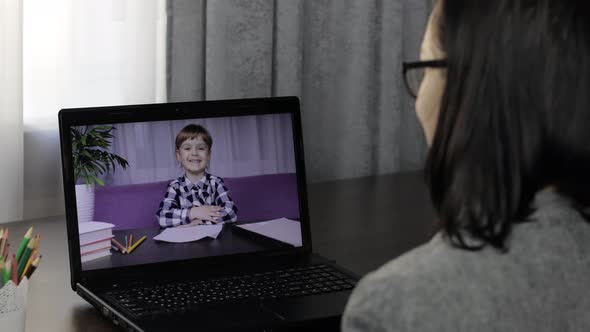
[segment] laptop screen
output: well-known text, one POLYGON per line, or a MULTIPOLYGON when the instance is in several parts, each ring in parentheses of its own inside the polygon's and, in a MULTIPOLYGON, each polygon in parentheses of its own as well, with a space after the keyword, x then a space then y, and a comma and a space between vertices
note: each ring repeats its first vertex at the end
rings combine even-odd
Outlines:
POLYGON ((130 122, 75 126, 70 128, 77 217, 80 242, 81 269, 84 271, 207 257, 289 249, 302 246, 299 197, 297 189, 296 164, 292 117, 290 113, 267 114, 141 122, 130 122))

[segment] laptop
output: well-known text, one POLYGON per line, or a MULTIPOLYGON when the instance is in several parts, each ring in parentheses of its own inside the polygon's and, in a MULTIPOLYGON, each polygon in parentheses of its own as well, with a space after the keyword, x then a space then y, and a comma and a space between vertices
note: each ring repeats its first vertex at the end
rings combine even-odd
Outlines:
POLYGON ((295 97, 265 98, 63 109, 59 113, 59 123, 72 289, 121 329, 132 331, 202 330, 207 331, 267 331, 317 328, 338 330, 341 313, 359 276, 312 252, 311 231, 308 208, 299 100, 295 97))

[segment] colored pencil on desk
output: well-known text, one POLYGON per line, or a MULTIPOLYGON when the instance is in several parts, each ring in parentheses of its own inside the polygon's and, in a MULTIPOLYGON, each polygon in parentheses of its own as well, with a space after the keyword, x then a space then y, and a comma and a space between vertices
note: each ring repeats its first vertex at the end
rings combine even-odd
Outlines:
POLYGON ((130 253, 146 239, 146 236, 141 237, 135 244, 134 244, 130 247, 129 252, 130 253))
POLYGON ((31 226, 25 234, 16 252, 16 260, 20 262, 20 259, 23 252, 27 246, 30 241, 32 232, 33 231, 33 227, 31 226))
POLYGON ((37 235, 34 240, 30 241, 29 241, 20 258, 22 258, 16 262, 18 267, 16 273, 20 276, 32 252, 35 245, 35 243, 38 239, 37 235))
POLYGON ((19 282, 20 282, 26 273, 32 262, 37 257, 38 251, 37 249, 33 249, 33 251, 26 264, 22 272, 22 273, 19 274, 19 282))
POLYGON ((128 244, 128 240, 127 235, 124 236, 125 242, 125 248, 128 249, 129 248, 128 244))
POLYGON ((30 281, 30 279, 33 273, 37 268, 39 264, 42 257, 42 255, 40 255, 32 262, 31 266, 25 275, 30 281))
POLYGON ((119 246, 119 248, 124 255, 127 251, 123 245, 113 238, 112 237, 111 242, 114 243, 118 248, 119 246))
POLYGON ((129 237, 128 250, 128 252, 130 248, 133 244, 133 234, 130 234, 129 237))

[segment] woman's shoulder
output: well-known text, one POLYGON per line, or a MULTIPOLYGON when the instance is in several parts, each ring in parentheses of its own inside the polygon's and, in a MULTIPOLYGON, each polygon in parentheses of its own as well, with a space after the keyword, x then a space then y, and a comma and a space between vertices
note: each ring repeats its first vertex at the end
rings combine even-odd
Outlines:
MULTIPOLYGON (((474 268, 475 262, 482 257, 472 252, 462 250, 452 247, 448 240, 439 233, 434 236, 429 242, 391 261, 367 275, 360 281, 350 298, 342 322, 344 331, 364 331, 379 330, 388 327, 384 330, 415 331, 429 331, 428 326, 421 325, 440 321, 446 319, 439 314, 443 309, 451 316, 459 314, 450 312, 464 310, 460 303, 469 303, 470 299, 465 298, 465 292, 461 291, 470 283, 469 279, 478 277, 473 274, 486 274, 480 268, 474 268)), ((439 324, 433 324, 433 331, 438 330, 439 324)))
MULTIPOLYGON (((505 323, 517 330, 531 330, 531 323, 534 327, 543 326, 538 322, 539 312, 549 313, 556 307, 568 307, 568 301, 583 301, 584 297, 580 290, 585 289, 590 271, 590 244, 587 240, 590 236, 590 225, 562 199, 547 197, 537 201, 537 210, 531 217, 531 222, 516 224, 508 242, 508 251, 504 252, 488 246, 478 251, 472 251, 455 248, 446 237, 439 233, 427 243, 391 261, 362 279, 350 298, 342 322, 344 331, 367 331, 374 330, 397 331, 474 330, 485 331, 493 328, 485 323, 487 317, 502 315, 505 323), (523 299, 527 299, 527 307, 521 305, 523 299), (556 291, 564 296, 553 296, 556 291), (552 285, 545 288, 539 285, 552 285)), ((590 310, 590 302, 586 302, 584 310, 590 310)), ((575 324, 590 324, 584 320, 575 324)))
POLYGON ((479 259, 475 253, 471 251, 462 250, 452 246, 448 238, 439 232, 428 242, 390 261, 375 271, 367 275, 364 281, 377 284, 386 283, 392 283, 392 277, 399 278, 398 280, 411 279, 412 283, 423 282, 430 284, 431 279, 436 278, 442 274, 461 274, 461 267, 469 265, 469 261, 479 259))
POLYGON ((457 285, 463 287, 467 284, 489 279, 510 273, 520 273, 524 269, 541 266, 554 257, 566 257, 568 252, 581 251, 587 252, 589 245, 581 239, 590 237, 590 227, 577 212, 570 207, 565 200, 552 197, 537 200, 536 212, 531 216, 531 222, 516 224, 507 244, 508 252, 497 250, 489 245, 480 250, 473 251, 461 249, 452 245, 448 237, 439 232, 427 243, 414 249, 391 261, 366 276, 360 283, 361 290, 369 290, 383 288, 394 291, 398 288, 408 291, 414 287, 427 291, 435 291, 439 294, 444 294, 450 285, 457 285), (439 280, 446 278, 443 290, 431 289, 440 285, 439 280), (402 285, 406 281, 412 285, 402 285))

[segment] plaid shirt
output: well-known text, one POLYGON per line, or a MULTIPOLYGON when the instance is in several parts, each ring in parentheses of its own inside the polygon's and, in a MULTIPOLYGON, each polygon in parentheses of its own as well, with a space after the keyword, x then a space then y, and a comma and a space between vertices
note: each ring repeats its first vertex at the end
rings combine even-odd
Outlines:
POLYGON ((172 227, 190 223, 189 211, 194 206, 213 205, 223 207, 221 218, 221 222, 235 222, 237 219, 237 212, 238 210, 230 196, 227 188, 220 177, 206 173, 197 184, 193 184, 184 176, 178 178, 170 182, 166 193, 162 201, 156 214, 157 219, 161 227, 172 227))

